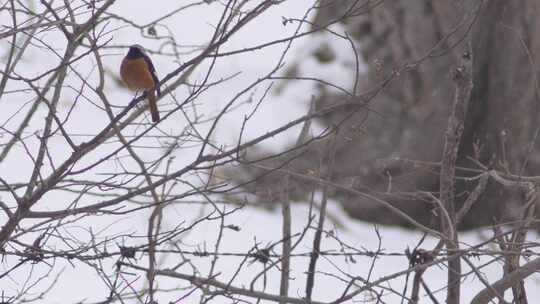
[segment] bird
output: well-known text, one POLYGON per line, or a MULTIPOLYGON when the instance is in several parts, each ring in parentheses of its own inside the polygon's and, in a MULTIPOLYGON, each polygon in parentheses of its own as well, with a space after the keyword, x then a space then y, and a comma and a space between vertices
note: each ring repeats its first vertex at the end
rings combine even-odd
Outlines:
POLYGON ((158 77, 157 79, 155 68, 150 58, 146 53, 144 49, 141 45, 135 44, 130 46, 128 52, 122 61, 120 68, 120 74, 123 81, 130 90, 135 91, 144 90, 144 93, 148 98, 149 107, 153 123, 159 122, 160 118, 159 112, 157 106, 155 91, 160 96, 161 94, 158 77))

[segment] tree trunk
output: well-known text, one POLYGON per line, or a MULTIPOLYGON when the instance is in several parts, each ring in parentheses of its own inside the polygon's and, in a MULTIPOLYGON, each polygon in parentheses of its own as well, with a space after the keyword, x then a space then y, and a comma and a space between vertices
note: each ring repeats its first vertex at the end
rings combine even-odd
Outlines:
MULTIPOLYGON (((483 169, 479 163, 490 169, 517 176, 540 175, 540 144, 536 137, 540 126, 540 106, 537 65, 540 48, 540 34, 540 4, 537 0, 445 1, 412 0, 408 1, 386 1, 368 8, 354 0, 322 1, 313 27, 323 26, 342 16, 355 2, 361 13, 341 24, 351 35, 369 70, 358 79, 359 94, 372 90, 388 77, 395 77, 367 106, 321 85, 315 103, 317 110, 340 104, 338 109, 316 119, 320 124, 328 126, 340 124, 333 181, 384 199, 425 225, 438 226, 439 220, 433 218, 432 205, 418 191, 439 191, 438 177, 446 127, 454 93, 451 72, 457 65, 464 41, 470 41, 474 58, 473 75, 474 87, 465 122, 465 128, 458 155, 457 166, 475 170, 456 170, 457 177, 477 176, 483 169)), ((490 178, 487 189, 463 220, 460 229, 468 229, 491 224, 494 218, 504 221, 519 219, 523 210, 524 192, 516 187, 504 186, 490 178)), ((353 218, 379 223, 408 226, 408 222, 372 200, 335 190, 332 194, 353 218)), ((302 157, 289 163, 288 169, 301 174, 318 170, 320 162, 319 152, 325 144, 323 140, 307 147, 302 157)), ((265 202, 279 197, 282 173, 275 172, 257 181, 251 188, 265 202)), ((455 193, 458 207, 477 184, 477 180, 457 179, 455 193)), ((290 194, 298 199, 304 199, 312 185, 304 179, 291 177, 290 194)), ((324 64, 341 59, 322 43, 312 55, 324 64)), ((267 161, 268 167, 277 167, 290 156, 285 155, 278 160, 267 161)), ((259 169, 244 168, 251 178, 263 172, 259 169)), ((351 78, 356 73, 351 67, 351 78)))

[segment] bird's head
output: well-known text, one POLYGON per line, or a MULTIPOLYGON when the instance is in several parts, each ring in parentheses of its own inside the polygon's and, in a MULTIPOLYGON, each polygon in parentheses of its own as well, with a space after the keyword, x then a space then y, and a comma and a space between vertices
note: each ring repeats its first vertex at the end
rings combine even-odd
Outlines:
POLYGON ((131 59, 139 58, 145 55, 146 53, 145 49, 140 45, 138 44, 133 44, 135 45, 131 45, 128 52, 127 57, 131 59))

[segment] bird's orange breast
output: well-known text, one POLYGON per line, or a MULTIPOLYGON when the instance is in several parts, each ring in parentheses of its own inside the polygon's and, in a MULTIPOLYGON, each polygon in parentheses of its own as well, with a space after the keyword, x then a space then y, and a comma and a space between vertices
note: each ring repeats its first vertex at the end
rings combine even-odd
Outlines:
POLYGON ((122 79, 128 88, 135 91, 138 90, 150 89, 154 87, 155 84, 148 66, 143 57, 135 59, 124 59, 121 64, 120 72, 122 79))

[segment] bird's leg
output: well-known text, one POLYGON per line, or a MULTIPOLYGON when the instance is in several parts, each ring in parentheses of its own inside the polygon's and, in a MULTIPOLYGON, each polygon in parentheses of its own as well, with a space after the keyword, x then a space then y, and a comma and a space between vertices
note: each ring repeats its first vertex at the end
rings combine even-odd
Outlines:
POLYGON ((129 107, 137 106, 136 105, 137 97, 139 93, 138 89, 136 92, 135 90, 135 93, 130 103, 129 102, 129 107))

